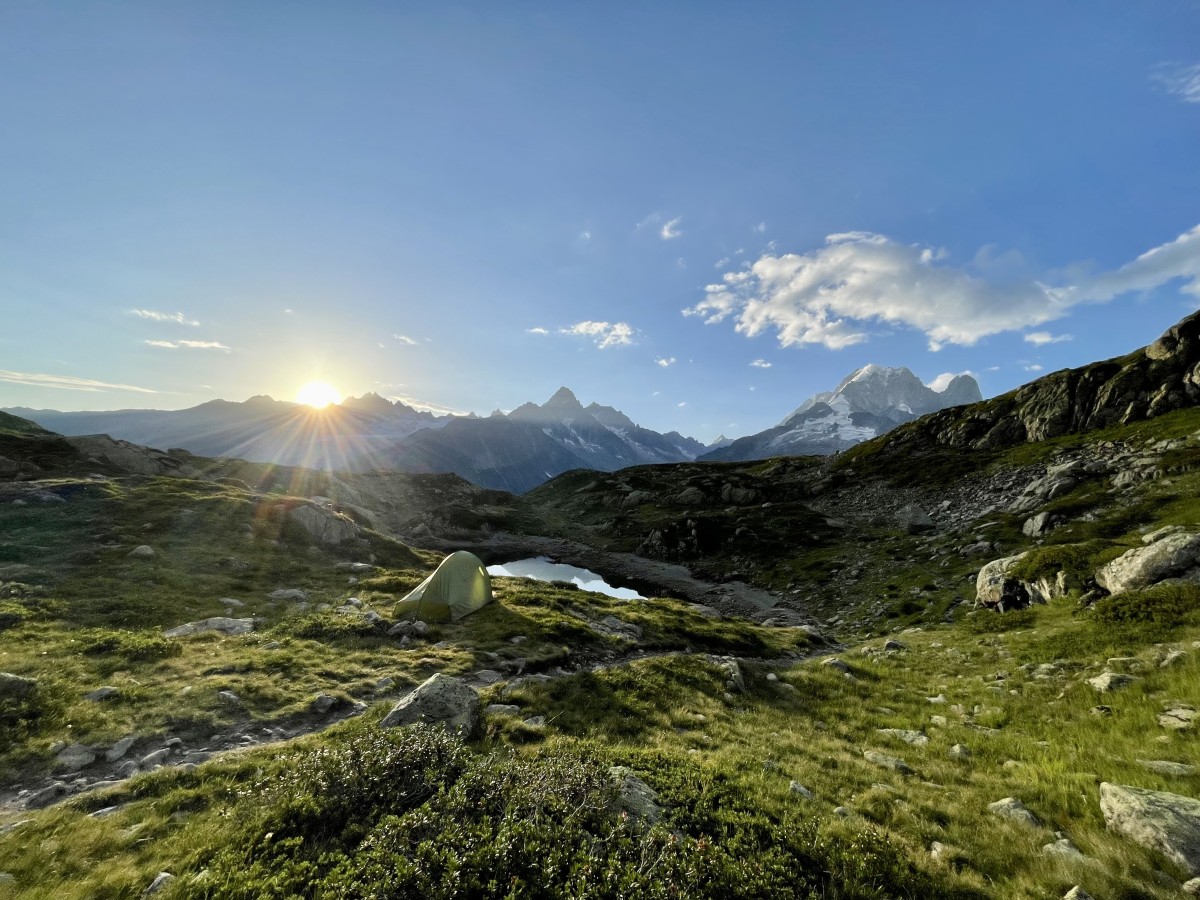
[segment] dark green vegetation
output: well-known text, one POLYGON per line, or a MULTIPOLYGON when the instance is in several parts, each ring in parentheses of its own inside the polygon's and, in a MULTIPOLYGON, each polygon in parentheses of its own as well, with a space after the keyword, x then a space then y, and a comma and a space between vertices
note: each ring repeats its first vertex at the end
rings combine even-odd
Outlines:
POLYGON ((0 762, 10 784, 45 785, 65 743, 104 749, 124 735, 140 735, 134 759, 176 737, 192 755, 36 812, 23 810, 10 789, 0 825, 28 820, 0 838, 0 889, 18 897, 138 897, 160 870, 176 875, 160 897, 374 896, 813 897, 1057 898, 1077 883, 1099 898, 1170 898, 1187 875, 1163 857, 1107 830, 1097 799, 1101 781, 1200 796, 1196 731, 1163 724, 1164 709, 1200 706, 1200 588, 1170 582, 1106 597, 1095 572, 1165 525, 1200 532, 1200 410, 1186 406, 1171 355, 1193 338, 1183 334, 1158 360, 1138 354, 940 418, 941 435, 995 434, 995 441, 938 439, 925 419, 836 458, 568 473, 520 499, 470 491, 439 477, 347 482, 296 470, 190 460, 195 477, 88 479, 86 468, 27 487, 3 485, 0 510, 0 670, 37 679, 37 689, 0 701, 0 762), (370 528, 337 547, 318 543, 289 516, 298 496, 335 495, 360 522, 421 523, 445 537, 507 527, 685 564, 714 581, 738 576, 779 596, 776 625, 709 616, 676 599, 626 602, 523 580, 497 582, 498 604, 412 639, 388 634, 390 607, 438 561, 370 528), (400 696, 435 672, 472 677, 492 710, 467 744, 432 730, 381 730, 381 715, 400 696), (987 562, 1021 553, 1011 577, 1053 587, 1051 602, 1004 613, 973 609, 976 572, 987 562), (628 765, 657 792, 664 816, 653 826, 620 810, 609 768, 628 765), (258 619, 250 634, 164 638, 161 629, 221 614, 258 619), (1106 412, 1154 372, 1169 386, 1159 404, 1114 420, 1106 412), (783 627, 787 614, 808 616, 839 640, 842 668, 824 664, 805 628, 783 627), (987 805, 1014 796, 1039 818, 1037 827, 997 817, 987 805), (1107 669, 1134 676, 1123 688, 1102 693, 1088 681, 1107 669), (1086 859, 1044 852, 1062 831, 1086 859), (933 514, 933 525, 911 526, 901 510, 912 503, 933 514), (1061 398, 1086 400, 1087 415, 1057 415, 1061 398), (1032 444, 999 422, 1046 428, 1032 444), (270 599, 276 588, 304 589, 307 601, 270 599), (1177 775, 1145 767, 1139 759, 1183 764, 1177 775), (117 694, 96 702, 84 694, 104 685, 117 694), (1033 514, 1046 513, 1045 530, 1027 534, 1033 514), (154 557, 129 557, 139 543, 154 547, 154 557), (611 616, 635 638, 602 625, 611 616))

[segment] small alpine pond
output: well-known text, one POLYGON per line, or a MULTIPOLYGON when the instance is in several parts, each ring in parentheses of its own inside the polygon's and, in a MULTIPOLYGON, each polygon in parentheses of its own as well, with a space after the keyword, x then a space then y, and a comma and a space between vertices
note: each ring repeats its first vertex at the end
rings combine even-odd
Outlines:
POLYGON ((524 577, 542 581, 561 581, 573 583, 585 591, 601 593, 620 599, 645 599, 634 589, 615 587, 607 583, 602 576, 587 569, 556 562, 547 557, 537 557, 508 562, 487 567, 487 572, 494 577, 524 577))

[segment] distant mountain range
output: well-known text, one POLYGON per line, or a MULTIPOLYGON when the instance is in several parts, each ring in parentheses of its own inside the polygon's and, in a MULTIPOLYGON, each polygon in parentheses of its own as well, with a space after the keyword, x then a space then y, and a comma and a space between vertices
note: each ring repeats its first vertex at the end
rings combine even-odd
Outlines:
POLYGON ((826 455, 848 448, 929 413, 982 400, 978 382, 970 375, 955 376, 940 393, 928 387, 906 367, 890 368, 868 365, 850 374, 833 391, 816 394, 802 404, 775 427, 719 446, 698 458, 703 461, 742 461, 785 455, 826 455))
POLYGON ((634 465, 702 460, 746 460, 778 455, 828 454, 865 440, 929 412, 981 399, 978 386, 971 376, 958 376, 941 392, 932 391, 908 370, 867 366, 848 377, 834 391, 818 394, 800 406, 775 428, 733 441, 723 436, 708 446, 676 432, 663 434, 639 426, 617 409, 595 403, 583 406, 569 389, 561 388, 544 404, 525 403, 507 414, 497 411, 488 416, 438 416, 371 393, 318 411, 304 405, 257 396, 243 402, 215 400, 185 410, 123 410, 100 412, 68 412, 14 408, 5 410, 63 435, 108 434, 114 438, 165 450, 177 447, 207 457, 232 457, 333 471, 399 470, 412 473, 453 472, 481 486, 522 493, 565 471, 583 468, 610 471, 634 465))

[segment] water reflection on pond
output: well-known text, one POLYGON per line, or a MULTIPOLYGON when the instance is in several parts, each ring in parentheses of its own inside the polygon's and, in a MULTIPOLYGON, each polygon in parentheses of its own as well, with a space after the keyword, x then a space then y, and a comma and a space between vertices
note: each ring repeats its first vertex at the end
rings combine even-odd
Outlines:
POLYGON ((605 594, 620 599, 644 599, 635 590, 611 586, 598 574, 583 568, 554 562, 546 557, 524 559, 487 567, 487 572, 494 577, 523 577, 544 581, 561 581, 573 583, 583 590, 605 594))

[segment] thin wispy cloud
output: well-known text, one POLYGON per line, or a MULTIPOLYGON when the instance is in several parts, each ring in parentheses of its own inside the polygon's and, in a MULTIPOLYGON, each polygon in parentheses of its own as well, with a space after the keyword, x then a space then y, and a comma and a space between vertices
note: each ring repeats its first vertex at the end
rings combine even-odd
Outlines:
POLYGON ((660 231, 660 237, 664 240, 670 240, 680 237, 682 233, 679 227, 682 220, 682 216, 678 216, 666 222, 662 227, 660 231))
POLYGON ((549 331, 543 327, 532 327, 534 328, 527 329, 527 333, 535 335, 548 335, 549 331))
POLYGON ((1155 68, 1152 74, 1152 79, 1169 94, 1187 103, 1200 104, 1200 64, 1165 63, 1155 68))
POLYGON ((714 263, 714 268, 719 269, 724 267, 728 265, 731 261, 729 257, 724 257, 714 263))
POLYGON ((464 416, 470 413, 467 411, 405 395, 392 395, 385 398, 390 401, 403 403, 419 411, 427 411, 439 415, 447 415, 464 416))
POLYGON ((1200 225, 1170 242, 1151 249, 1126 265, 1057 288, 1034 278, 991 280, 979 267, 951 265, 940 248, 900 243, 878 233, 854 232, 830 235, 824 247, 807 253, 764 254, 747 269, 725 273, 720 283, 706 286, 703 300, 682 312, 711 324, 733 319, 736 331, 750 337, 774 330, 781 346, 821 345, 836 350, 866 341, 872 328, 902 326, 924 332, 932 351, 947 344, 970 345, 989 335, 1035 327, 1062 317, 1080 303, 1104 303, 1129 292, 1142 292, 1182 279, 1181 291, 1200 297, 1200 225))
POLYGON ((760 234, 765 232, 767 230, 767 226, 765 222, 761 222, 753 227, 753 231, 760 234))
POLYGON ((1028 372, 1034 372, 1034 373, 1043 371, 1043 366, 1039 364, 1031 364, 1024 367, 1024 370, 1028 372))
POLYGON ((401 343, 408 345, 416 345, 418 342, 410 337, 402 334, 394 334, 393 338, 401 343))
POLYGON ((661 367, 665 368, 674 364, 677 361, 675 357, 656 358, 656 364, 661 367))
POLYGON ((204 341, 182 340, 178 341, 160 340, 147 340, 143 342, 150 346, 166 349, 187 349, 216 350, 227 353, 232 351, 230 347, 215 341, 204 341))
POLYGON ((560 329, 561 334, 584 336, 591 338, 600 349, 633 344, 634 329, 627 323, 621 322, 611 323, 604 321, 582 321, 568 328, 560 329))
POLYGON ((1042 331, 1025 334, 1023 337, 1024 341, 1038 346, 1066 342, 1073 340, 1072 334, 1064 334, 1054 335, 1048 332, 1042 331))
POLYGON ((682 401, 676 404, 678 408, 684 408, 688 405, 687 401, 682 401))
POLYGON ((92 392, 103 392, 112 390, 127 391, 149 394, 155 394, 160 392, 138 386, 65 376, 28 373, 0 370, 0 381, 36 387, 92 392))
POLYGON ((767 369, 772 367, 773 363, 763 359, 755 359, 748 364, 749 366, 762 369, 767 369))
POLYGON ((182 312, 168 313, 159 311, 136 308, 129 311, 131 315, 145 319, 158 322, 178 324, 187 326, 196 327, 200 325, 200 321, 189 319, 182 312))

